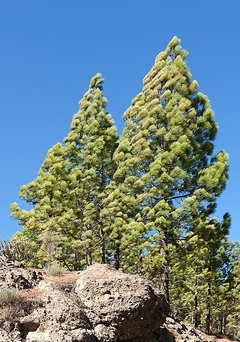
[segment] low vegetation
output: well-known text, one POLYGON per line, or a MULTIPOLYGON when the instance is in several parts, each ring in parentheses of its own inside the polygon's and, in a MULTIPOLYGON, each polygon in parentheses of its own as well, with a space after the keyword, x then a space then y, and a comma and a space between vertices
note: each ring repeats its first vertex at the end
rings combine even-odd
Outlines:
POLYGON ((60 265, 55 263, 53 264, 48 266, 46 270, 48 274, 55 276, 60 276, 62 273, 62 269, 60 265))
POLYGON ((41 301, 36 298, 30 297, 26 295, 20 291, 14 288, 1 288, 0 291, 0 322, 2 323, 6 321, 15 322, 19 321, 20 318, 30 314, 33 310, 41 305, 41 301))
POLYGON ((14 303, 19 297, 19 291, 17 289, 13 288, 1 288, 0 291, 0 307, 8 305, 14 303))

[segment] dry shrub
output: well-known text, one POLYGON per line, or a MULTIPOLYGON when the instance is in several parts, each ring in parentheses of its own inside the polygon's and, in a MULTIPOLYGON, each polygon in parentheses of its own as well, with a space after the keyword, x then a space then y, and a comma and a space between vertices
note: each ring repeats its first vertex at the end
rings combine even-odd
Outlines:
POLYGON ((5 306, 12 303, 17 299, 19 295, 19 291, 15 288, 1 288, 0 291, 0 306, 5 306))
POLYGON ((1 313, 1 317, 0 321, 4 320, 5 321, 9 321, 14 322, 18 321, 20 317, 23 317, 30 314, 35 308, 37 308, 42 305, 41 301, 36 299, 33 297, 27 297, 23 295, 15 288, 1 288, 0 291, 0 307, 2 308, 1 313))
POLYGON ((29 298, 19 295, 5 307, 5 309, 3 315, 4 320, 14 322, 14 321, 18 321, 20 317, 23 317, 28 315, 32 313, 34 309, 35 309, 42 305, 40 301, 33 298, 29 298))
POLYGON ((62 270, 60 265, 56 263, 55 264, 49 265, 47 268, 47 273, 49 273, 49 274, 54 276, 58 276, 62 274, 62 270))

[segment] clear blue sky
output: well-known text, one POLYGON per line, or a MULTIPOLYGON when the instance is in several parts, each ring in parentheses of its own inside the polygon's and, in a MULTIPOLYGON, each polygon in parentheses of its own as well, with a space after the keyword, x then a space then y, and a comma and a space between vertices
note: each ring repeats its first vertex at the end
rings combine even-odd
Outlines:
POLYGON ((13 201, 22 204, 18 197, 20 186, 29 182, 35 178, 48 149, 67 135, 73 114, 78 110, 78 102, 88 87, 90 78, 99 71, 105 79, 104 95, 108 98, 108 110, 112 115, 121 134, 123 127, 122 115, 129 105, 132 98, 142 89, 142 79, 151 67, 157 54, 164 49, 171 38, 175 35, 181 38, 182 46, 189 51, 188 63, 194 78, 199 82, 201 91, 209 97, 219 128, 216 144, 216 152, 222 149, 229 153, 230 171, 230 178, 226 189, 220 198, 216 216, 220 219, 225 212, 229 211, 232 217, 230 240, 240 240, 240 208, 239 204, 240 182, 240 149, 238 145, 240 134, 240 116, 239 109, 240 87, 240 0, 203 0, 199 1, 187 0, 180 1, 138 0, 119 1, 107 0, 51 0, 47 1, 33 0, 0 0, 0 113, 1 165, 0 188, 0 238, 10 238, 13 233, 22 228, 9 218, 9 206, 13 201))

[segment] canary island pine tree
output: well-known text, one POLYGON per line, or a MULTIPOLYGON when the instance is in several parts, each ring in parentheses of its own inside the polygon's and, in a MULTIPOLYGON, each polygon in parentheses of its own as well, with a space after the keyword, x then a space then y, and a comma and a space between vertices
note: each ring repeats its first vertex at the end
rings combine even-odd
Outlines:
POLYGON ((206 326, 206 331, 210 330, 216 320, 216 314, 218 303, 213 301, 215 297, 221 298, 218 289, 224 284, 227 277, 226 272, 229 268, 228 254, 227 249, 228 244, 227 237, 229 232, 230 222, 230 218, 229 214, 225 214, 221 223, 215 218, 210 218, 204 221, 199 220, 197 226, 186 234, 185 239, 181 241, 183 245, 178 244, 178 248, 171 255, 171 279, 170 294, 173 311, 178 313, 178 318, 186 320, 192 323, 196 328, 201 324, 206 326))
POLYGON ((49 260, 47 251, 48 247, 46 243, 46 236, 53 232, 58 233, 58 238, 55 234, 55 241, 57 238, 59 244, 62 239, 64 227, 61 222, 63 214, 66 215, 66 211, 63 205, 63 199, 66 198, 67 191, 68 171, 68 161, 63 159, 63 147, 59 142, 49 150, 35 180, 31 182, 27 185, 23 185, 20 189, 20 197, 26 202, 31 205, 31 209, 27 210, 20 209, 17 203, 13 203, 11 206, 11 216, 17 219, 22 227, 22 232, 16 234, 13 239, 18 241, 23 238, 27 238, 33 257, 30 262, 31 266, 39 267, 45 263, 49 263, 51 259, 49 260))
POLYGON ((214 212, 216 205, 216 199, 221 193, 225 187, 228 175, 228 157, 224 151, 220 151, 217 155, 213 155, 213 144, 217 131, 217 125, 207 97, 198 91, 198 83, 193 80, 186 63, 187 52, 180 46, 180 40, 175 36, 170 42, 165 50, 158 55, 152 68, 143 81, 143 91, 137 95, 124 115, 125 127, 118 147, 114 155, 114 159, 117 164, 117 170, 114 175, 113 189, 108 199, 108 208, 115 220, 111 231, 117 236, 121 228, 120 258, 125 265, 129 262, 132 270, 137 264, 140 271, 152 277, 157 277, 163 293, 169 298, 169 272, 171 247, 190 230, 195 228, 195 221, 199 219, 203 221, 214 212))
POLYGON ((49 150, 36 179, 26 186, 22 186, 20 190, 20 197, 33 207, 29 210, 22 210, 15 202, 11 207, 11 217, 18 219, 23 229, 21 234, 27 237, 38 250, 35 264, 58 260, 70 269, 78 269, 86 263, 91 265, 93 256, 95 261, 107 262, 105 249, 106 241, 106 228, 100 215, 103 200, 107 195, 106 188, 115 170, 115 164, 111 158, 118 142, 118 136, 111 115, 105 111, 107 101, 103 94, 103 79, 99 73, 91 80, 89 89, 80 102, 79 110, 73 117, 70 128, 70 132, 64 140, 65 144, 63 146, 59 143, 49 150))
POLYGON ((116 169, 116 165, 113 160, 113 154, 116 149, 118 142, 118 137, 114 123, 110 114, 107 113, 105 109, 107 101, 103 94, 103 79, 99 73, 91 80, 89 89, 80 102, 80 109, 74 116, 71 125, 69 134, 65 139, 65 156, 69 160, 70 175, 76 182, 72 190, 76 205, 74 211, 76 214, 75 225, 82 230, 81 241, 86 252, 87 264, 92 264, 92 254, 96 252, 97 246, 100 246, 100 257, 96 257, 94 261, 106 262, 106 245, 107 241, 106 236, 108 228, 100 213, 103 209, 103 203, 104 199, 107 195, 107 187, 116 169))

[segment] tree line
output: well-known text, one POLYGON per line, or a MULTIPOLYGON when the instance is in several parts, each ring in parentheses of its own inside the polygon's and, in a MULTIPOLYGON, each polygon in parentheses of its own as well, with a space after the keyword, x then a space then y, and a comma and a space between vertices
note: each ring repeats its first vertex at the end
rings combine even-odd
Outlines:
POLYGON ((223 151, 214 154, 214 142, 217 132, 217 125, 207 96, 198 91, 198 83, 193 79, 186 62, 187 52, 181 47, 179 38, 174 37, 163 51, 156 57, 154 65, 143 80, 143 89, 133 100, 123 116, 125 123, 123 134, 119 136, 111 115, 106 110, 107 101, 103 93, 103 78, 99 73, 91 79, 89 87, 79 104, 79 110, 73 117, 68 134, 63 141, 50 148, 35 179, 20 188, 20 198, 30 205, 29 210, 21 209, 17 203, 11 204, 11 217, 17 220, 22 229, 12 237, 11 244, 15 247, 16 257, 30 267, 42 267, 56 263, 69 270, 80 270, 96 262, 107 263, 126 272, 139 273, 154 281, 171 305, 172 311, 181 319, 190 321, 197 327, 202 327, 207 331, 238 332, 240 260, 239 255, 240 250, 239 243, 229 243, 228 237, 231 220, 227 212, 220 221, 214 215, 218 198, 226 186, 228 175, 228 155, 223 151))

